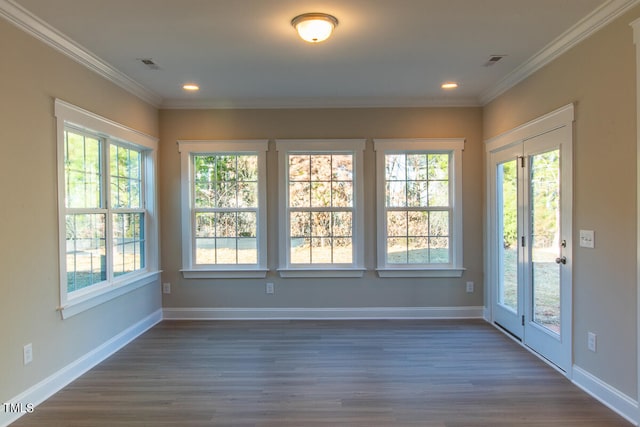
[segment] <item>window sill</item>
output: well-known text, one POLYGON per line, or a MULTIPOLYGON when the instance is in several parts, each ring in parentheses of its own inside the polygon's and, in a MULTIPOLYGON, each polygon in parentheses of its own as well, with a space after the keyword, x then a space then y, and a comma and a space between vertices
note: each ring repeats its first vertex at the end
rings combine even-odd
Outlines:
POLYGON ((362 268, 346 268, 342 269, 338 268, 323 269, 303 268, 283 268, 277 270, 281 278, 317 278, 315 277, 324 278, 362 278, 366 269, 362 268))
POLYGON ((119 283, 115 283, 94 293, 89 293, 81 297, 69 301, 63 306, 59 308, 63 320, 69 318, 92 308, 147 285, 157 282, 160 276, 161 271, 154 271, 156 272, 144 273, 135 277, 119 283))
POLYGON ((376 270, 380 278, 457 278, 462 277, 463 272, 467 269, 463 268, 378 268, 376 270))
POLYGON ((185 269, 181 270, 184 279, 217 279, 240 278, 265 278, 269 269, 192 269, 185 269))

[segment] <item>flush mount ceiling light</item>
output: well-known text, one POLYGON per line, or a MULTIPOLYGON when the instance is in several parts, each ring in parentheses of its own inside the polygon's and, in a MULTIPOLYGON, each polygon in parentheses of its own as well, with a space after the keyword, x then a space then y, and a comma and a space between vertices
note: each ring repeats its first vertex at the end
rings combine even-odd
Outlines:
POLYGON ((331 15, 322 13, 307 13, 296 16, 291 22, 292 26, 297 30, 300 37, 304 40, 311 43, 318 43, 328 39, 333 30, 338 24, 338 19, 331 15))
POLYGON ((442 90, 443 89, 455 89, 458 87, 458 83, 454 82, 446 82, 441 85, 442 90))
POLYGON ((197 91, 200 89, 198 85, 196 84, 191 83, 187 83, 182 86, 185 91, 189 91, 194 92, 192 91, 197 91))

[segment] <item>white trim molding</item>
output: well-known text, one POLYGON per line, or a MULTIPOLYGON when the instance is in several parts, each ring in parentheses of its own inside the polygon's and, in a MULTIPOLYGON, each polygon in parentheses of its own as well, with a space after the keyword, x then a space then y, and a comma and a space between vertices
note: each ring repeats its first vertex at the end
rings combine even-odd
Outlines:
MULTIPOLYGON (((267 240, 267 177, 266 154, 268 150, 268 139, 257 139, 255 140, 177 140, 178 150, 181 156, 182 244, 182 266, 181 273, 185 279, 191 279, 252 278, 265 278, 268 271, 267 240), (256 235, 257 260, 255 264, 197 264, 195 242, 196 238, 195 228, 196 208, 194 198, 194 156, 199 154, 216 156, 224 154, 238 155, 242 154, 256 156, 258 172, 257 183, 257 206, 255 210, 257 216, 256 235)), ((234 212, 241 211, 240 207, 230 209, 234 212)))
POLYGON ((554 60, 638 4, 640 0, 609 0, 596 9, 547 45, 503 78, 495 85, 481 93, 479 100, 480 105, 486 105, 554 60))
MULTIPOLYGON (((377 221, 376 225, 377 239, 377 258, 376 271, 380 277, 400 278, 413 277, 461 277, 465 269, 463 265, 463 235, 462 154, 464 150, 466 138, 398 138, 396 139, 373 139, 376 156, 376 205, 377 221), (390 263, 387 258, 387 213, 391 208, 386 205, 386 156, 390 154, 398 154, 403 155, 412 153, 427 154, 443 153, 449 155, 448 175, 449 200, 448 205, 434 208, 423 206, 416 208, 423 212, 440 209, 450 215, 449 232, 449 262, 428 264, 390 263)), ((403 211, 412 209, 410 206, 399 208, 403 211)))
MULTIPOLYGON (((10 399, 5 403, 18 404, 23 408, 32 407, 26 405, 32 405, 36 407, 88 371, 121 349, 155 325, 162 321, 162 310, 157 310, 107 341, 18 395, 10 399)), ((0 426, 8 426, 22 416, 25 412, 10 412, 0 411, 0 426)))
POLYGON ((278 154, 278 193, 280 198, 278 206, 279 222, 279 264, 277 269, 281 277, 293 278, 320 277, 362 277, 365 271, 364 264, 364 153, 366 145, 366 138, 356 139, 277 139, 275 143, 278 154), (310 262, 300 263, 292 262, 292 237, 290 231, 290 213, 294 211, 301 212, 309 207, 290 206, 289 179, 289 154, 315 155, 320 154, 344 154, 352 156, 351 182, 353 186, 351 206, 337 207, 333 205, 313 208, 327 212, 350 212, 352 216, 352 257, 350 261, 334 260, 330 263, 321 263, 315 264, 310 262))
POLYGON ((161 97, 115 68, 73 40, 27 10, 12 0, 0 0, 0 15, 19 28, 90 70, 127 91, 135 96, 157 108, 161 105, 162 101, 161 97))
POLYGON ((203 307, 163 308, 163 319, 168 320, 341 320, 346 319, 359 320, 392 319, 482 319, 483 313, 483 307, 470 306, 466 307, 376 307, 296 308, 211 308, 203 307))
POLYGON ((615 388, 596 377, 578 366, 574 365, 572 369, 572 382, 577 386, 609 408, 636 426, 640 422, 636 415, 639 409, 638 401, 633 399, 615 388))

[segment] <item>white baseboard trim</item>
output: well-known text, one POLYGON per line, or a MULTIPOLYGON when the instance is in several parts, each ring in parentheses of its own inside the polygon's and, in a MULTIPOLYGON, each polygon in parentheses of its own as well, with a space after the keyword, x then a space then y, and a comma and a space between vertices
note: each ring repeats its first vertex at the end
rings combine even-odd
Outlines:
POLYGON ((471 307, 369 307, 363 308, 359 307, 343 308, 163 308, 163 320, 321 320, 358 319, 483 319, 483 307, 469 306, 471 307))
POLYGON ((639 412, 638 402, 581 368, 574 365, 572 368, 572 382, 577 386, 636 426, 639 425, 640 421, 637 417, 639 412))
POLYGON ((34 408, 73 381, 109 357, 162 320, 162 311, 160 309, 120 333, 93 350, 41 381, 8 401, 0 404, 8 403, 24 410, 16 412, 7 411, 4 406, 0 406, 0 426, 6 427, 26 413, 28 408, 34 408))

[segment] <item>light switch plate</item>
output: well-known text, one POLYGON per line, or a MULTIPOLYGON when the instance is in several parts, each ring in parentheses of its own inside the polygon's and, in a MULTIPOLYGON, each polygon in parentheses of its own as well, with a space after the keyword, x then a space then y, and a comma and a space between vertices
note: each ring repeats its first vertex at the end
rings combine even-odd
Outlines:
POLYGON ((579 233, 580 241, 580 247, 587 248, 594 248, 595 246, 595 238, 594 234, 595 234, 593 230, 580 230, 580 235, 579 233))

